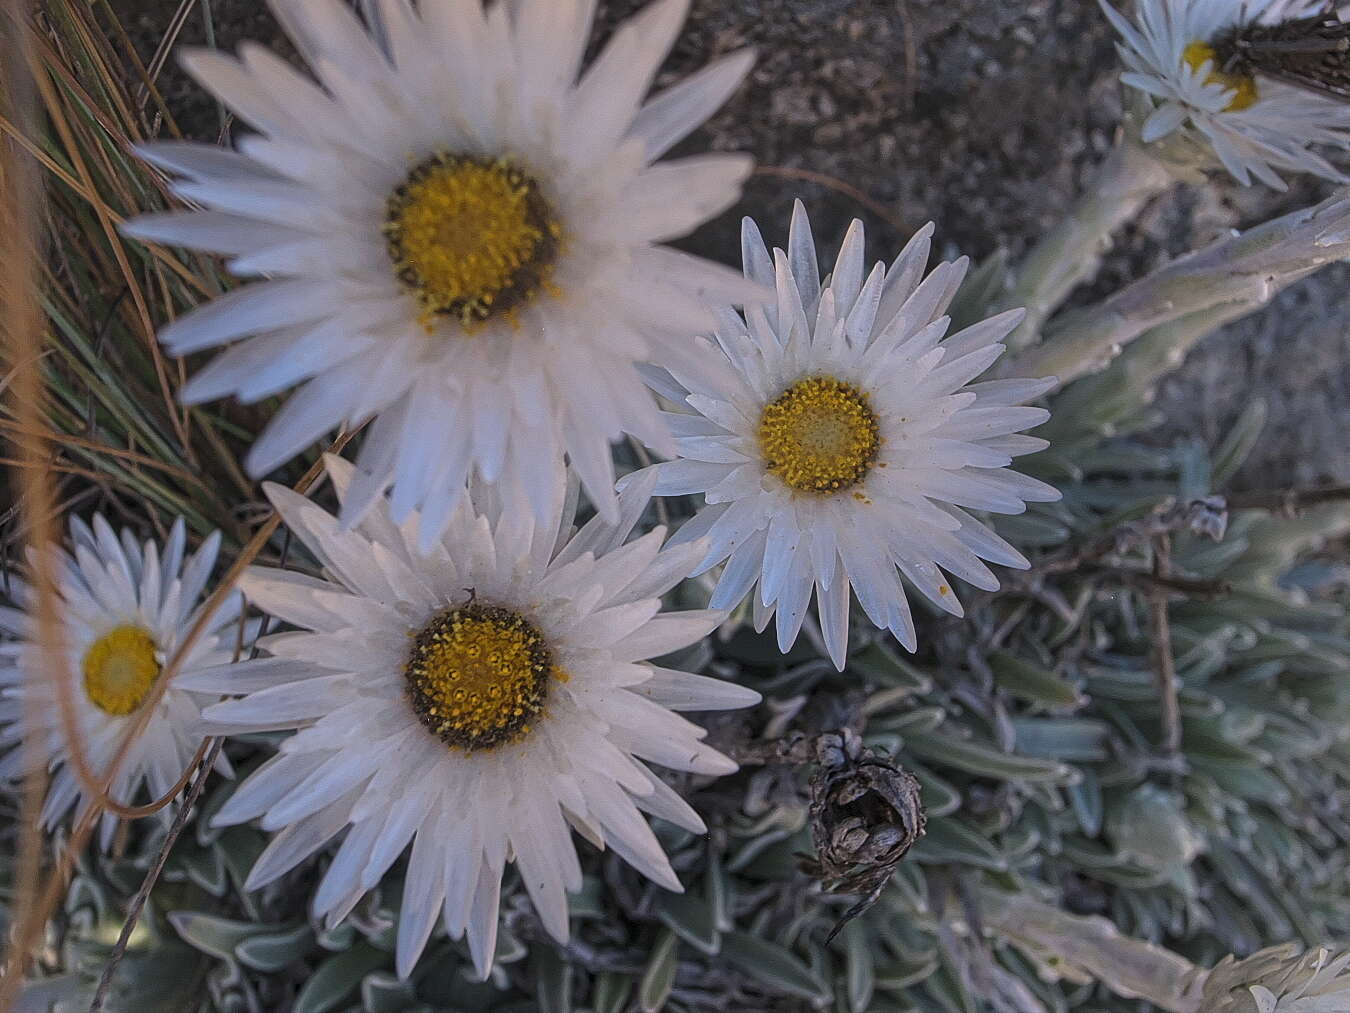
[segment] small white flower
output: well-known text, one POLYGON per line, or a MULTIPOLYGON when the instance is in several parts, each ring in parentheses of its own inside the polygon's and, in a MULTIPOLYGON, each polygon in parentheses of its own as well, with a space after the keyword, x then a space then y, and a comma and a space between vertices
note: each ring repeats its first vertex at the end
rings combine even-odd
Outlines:
MULTIPOLYGON (((1024 557, 965 510, 1020 514, 1026 502, 1057 500, 1057 490, 1007 468, 1014 457, 1043 449, 1046 441, 1017 434, 1048 419, 1046 410, 1021 405, 1049 390, 1053 380, 995 380, 971 385, 1004 351, 1000 341, 1021 319, 1021 310, 1006 312, 944 339, 950 319, 943 315, 963 280, 969 262, 943 263, 924 278, 933 227, 921 229, 887 272, 880 262, 864 279, 863 225, 853 222, 823 289, 807 215, 799 201, 794 208, 787 253, 776 249, 771 259, 753 221, 744 221, 743 250, 747 277, 777 289, 776 307, 722 312, 715 343, 728 370, 717 386, 678 376, 694 414, 672 414, 680 460, 656 465, 658 495, 704 494, 707 504, 675 539, 707 536, 712 545, 698 572, 727 560, 710 605, 730 609, 758 582, 754 601, 755 627, 762 629, 776 609, 779 647, 785 651, 796 641, 814 587, 829 655, 841 670, 846 657, 850 584, 868 616, 913 651, 916 635, 900 577, 951 614, 963 614, 945 571, 983 589, 996 589, 999 582, 980 559, 1020 568, 1028 565, 1024 557)), ((669 388, 667 396, 681 400, 684 391, 669 388)))
MULTIPOLYGON (((52 548, 59 599, 58 619, 80 744, 94 776, 103 776, 165 665, 198 617, 198 607, 217 555, 220 539, 214 532, 184 561, 185 527, 178 519, 162 552, 153 540, 139 544, 129 529, 117 536, 102 515, 94 516, 92 528, 76 518, 69 522, 74 555, 52 548)), ((68 761, 69 748, 55 692, 36 644, 35 595, 30 584, 11 576, 11 595, 26 611, 0 607, 0 629, 19 638, 0 647, 0 744, 23 742, 0 760, 0 780, 21 776, 25 763, 38 759, 54 770, 42 817, 45 826, 54 827, 79 799, 79 816, 90 803, 68 761)), ((108 795, 121 805, 133 804, 143 782, 151 797, 161 797, 173 787, 201 744, 200 717, 202 707, 220 698, 189 690, 182 681, 200 670, 230 662, 236 645, 239 596, 232 593, 214 613, 156 706, 155 712, 120 764, 108 795)), ((100 829, 102 847, 108 848, 117 818, 105 813, 100 829)), ((216 767, 229 774, 223 754, 216 767)))
POLYGON ((1121 81, 1150 97, 1154 110, 1142 126, 1142 139, 1149 144, 1181 129, 1212 148, 1219 160, 1238 181, 1247 186, 1254 177, 1282 191, 1286 187, 1276 170, 1313 173, 1340 182, 1347 177, 1314 149, 1318 147, 1350 148, 1350 104, 1265 77, 1223 72, 1220 50, 1235 28, 1249 24, 1272 25, 1329 11, 1325 0, 1138 0, 1136 21, 1132 24, 1106 0, 1099 0, 1105 13, 1124 41, 1117 47, 1127 67, 1121 81))
POLYGON ((712 154, 656 162, 724 102, 750 68, 749 52, 734 53, 643 102, 686 16, 689 0, 659 0, 619 27, 597 59, 581 73, 596 0, 520 0, 484 5, 466 0, 390 0, 379 7, 387 53, 342 0, 273 0, 271 6, 317 77, 317 84, 262 47, 245 45, 237 60, 212 50, 191 52, 186 68, 259 133, 238 140, 238 153, 196 144, 158 143, 141 147, 144 157, 180 177, 174 191, 205 211, 144 216, 127 226, 131 236, 225 254, 235 275, 263 277, 168 325, 160 339, 178 356, 236 342, 190 381, 183 398, 195 403, 232 394, 249 403, 303 383, 250 451, 249 470, 263 475, 336 427, 374 419, 358 460, 362 471, 343 519, 350 524, 391 484, 397 519, 419 508, 429 547, 475 472, 546 521, 560 508, 546 499, 567 454, 602 515, 616 517, 609 442, 626 432, 665 452, 671 441, 635 366, 645 360, 685 362, 691 334, 710 326, 705 298, 738 302, 750 291, 736 272, 664 246, 734 203, 751 163, 744 155, 712 154))
MULTIPOLYGON (((568 938, 568 893, 583 882, 572 829, 598 846, 608 846, 649 878, 674 891, 681 886, 641 810, 701 834, 704 823, 682 798, 646 767, 646 762, 706 775, 728 774, 736 765, 701 742, 705 731, 672 712, 740 707, 758 700, 754 691, 646 663, 707 636, 723 616, 711 611, 660 613, 661 596, 686 576, 704 550, 696 545, 661 551, 662 528, 624 543, 647 506, 650 482, 619 497, 620 522, 612 526, 597 517, 573 535, 571 509, 545 526, 518 512, 474 511, 475 496, 463 498, 428 555, 417 554, 415 520, 396 527, 386 501, 376 505, 352 531, 308 500, 275 485, 267 491, 286 522, 325 567, 326 578, 255 568, 242 583, 251 602, 308 632, 281 633, 261 642, 272 655, 196 681, 198 688, 248 695, 210 707, 205 716, 216 733, 301 728, 235 792, 216 819, 229 825, 261 816, 263 829, 279 831, 250 873, 249 890, 271 882, 347 831, 313 898, 313 911, 332 925, 340 921, 411 843, 396 946, 398 974, 408 975, 440 916, 452 938, 467 934, 475 965, 485 976, 494 952, 502 871, 513 859, 543 923, 558 941, 568 938)), ((341 499, 352 494, 353 466, 330 455, 326 464, 341 499)))

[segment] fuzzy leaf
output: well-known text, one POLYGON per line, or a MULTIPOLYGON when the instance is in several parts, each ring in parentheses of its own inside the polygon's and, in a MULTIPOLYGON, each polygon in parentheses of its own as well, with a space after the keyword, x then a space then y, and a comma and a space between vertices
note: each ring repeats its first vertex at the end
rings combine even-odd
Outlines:
POLYGON ((673 930, 666 929, 659 936, 651 951, 639 986, 639 1003, 642 1013, 657 1013, 664 1008, 674 983, 678 957, 679 937, 673 930))
POLYGON ((240 962, 253 969, 266 972, 276 972, 303 958, 312 948, 315 942, 312 930, 306 922, 294 928, 278 932, 258 934, 240 941, 233 950, 240 962))
POLYGON ((235 960, 235 946, 249 937, 266 931, 271 927, 249 922, 237 921, 199 912, 185 911, 173 911, 168 914, 169 921, 185 941, 197 949, 221 959, 235 960))
POLYGON ((987 839, 957 820, 938 817, 928 821, 925 835, 916 843, 909 856, 913 859, 925 864, 964 864, 995 871, 1005 871, 1008 867, 1007 859, 987 839))
POLYGON ((350 950, 333 955, 320 964, 301 990, 296 1000, 293 1013, 324 1013, 337 1008, 354 992, 368 973, 389 964, 389 955, 363 942, 358 942, 350 950))
POLYGON ((998 686, 1015 697, 1049 707, 1071 707, 1081 705, 1083 698, 1075 686, 1056 673, 1017 657, 1005 650, 991 653, 988 660, 998 686))
POLYGON ((571 999, 572 966, 560 956, 553 947, 546 945, 536 946, 534 960, 536 996, 539 1013, 570 1013, 572 1008, 571 999))
POLYGON ((361 983, 360 991, 363 1013, 400 1013, 416 1007, 415 994, 410 983, 400 981, 395 974, 385 971, 375 971, 365 976, 361 983))
POLYGON ((825 1001, 830 997, 830 989, 796 956, 778 944, 741 932, 731 932, 724 937, 722 953, 729 962, 776 991, 812 1000, 825 1001))
POLYGON ((683 940, 709 956, 716 955, 720 947, 720 938, 716 923, 716 912, 711 900, 695 895, 666 893, 659 898, 656 908, 657 917, 683 940))
POLYGON ((872 945, 862 920, 854 920, 847 925, 842 933, 845 948, 846 992, 850 1013, 865 1013, 869 1009, 875 985, 875 966, 872 945))
POLYGON ((911 762, 905 766, 920 783, 923 806, 929 818, 947 815, 957 810, 961 803, 961 794, 957 788, 925 767, 911 762))
POLYGON ((628 998, 633 989, 634 980, 631 976, 610 972, 603 972, 596 976, 592 1003, 595 1013, 623 1013, 627 1006, 628 998))
POLYGON ((1016 755, 999 750, 993 746, 949 736, 935 736, 911 733, 905 737, 906 748, 919 756, 971 774, 1002 780, 1018 780, 1074 783, 1078 776, 1070 767, 1053 761, 1016 755))
POLYGON ((1222 489, 1241 467, 1257 444, 1264 429, 1268 413, 1265 399, 1255 398, 1247 406, 1231 427, 1219 448, 1214 452, 1211 468, 1211 488, 1222 489))

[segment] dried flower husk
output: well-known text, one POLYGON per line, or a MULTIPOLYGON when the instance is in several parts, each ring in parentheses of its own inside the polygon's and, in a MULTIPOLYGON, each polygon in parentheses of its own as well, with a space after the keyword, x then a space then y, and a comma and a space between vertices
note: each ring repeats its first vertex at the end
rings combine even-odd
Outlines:
POLYGON ((862 894, 861 900, 846 911, 827 937, 827 943, 850 921, 875 903, 900 861, 924 832, 926 815, 921 802, 919 782, 910 773, 863 744, 855 731, 847 730, 822 734, 816 741, 817 767, 810 780, 810 823, 818 857, 803 861, 803 869, 820 880, 828 892, 862 894))

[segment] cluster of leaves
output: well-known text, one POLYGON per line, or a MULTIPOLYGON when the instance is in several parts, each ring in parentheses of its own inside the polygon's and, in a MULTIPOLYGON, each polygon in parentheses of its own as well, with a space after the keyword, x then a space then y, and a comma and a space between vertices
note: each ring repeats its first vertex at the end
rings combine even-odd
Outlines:
MULTIPOLYGON (((324 857, 254 894, 242 886, 267 837, 255 827, 210 828, 235 783, 215 780, 171 854, 116 974, 106 1008, 477 1013, 832 1008, 844 1011, 1137 1009, 1046 947, 1012 942, 982 915, 987 891, 1027 894, 1071 913, 1105 915, 1123 934, 1162 943, 1201 966, 1292 938, 1314 945, 1350 932, 1345 869, 1350 820, 1342 805, 1350 788, 1350 628, 1318 565, 1295 566, 1324 541, 1350 531, 1350 505, 1332 502, 1291 515, 1235 508, 1221 540, 1178 527, 1151 538, 1130 537, 1166 504, 1219 495, 1259 436, 1263 411, 1255 404, 1219 446, 1151 447, 1136 437, 1152 423, 1147 399, 1178 350, 1219 323, 1212 313, 1145 335, 1108 369, 1069 386, 1053 400, 1052 451, 1028 459, 1028 468, 1065 491, 1063 502, 997 522, 1003 536, 1037 555, 1037 566, 993 594, 968 595, 965 621, 923 614, 918 657, 860 625, 846 671, 837 674, 807 633, 787 657, 740 616, 678 663, 755 686, 766 699, 756 711, 712 719, 713 741, 745 763, 737 776, 681 784, 710 827, 704 838, 660 824, 657 829, 688 892, 675 896, 651 885, 611 856, 587 850, 585 889, 573 899, 573 940, 562 949, 548 939, 523 893, 507 880, 497 964, 488 983, 476 983, 463 945, 439 937, 404 983, 392 971, 401 883, 381 883, 340 926, 317 925, 306 912, 324 857), (928 824, 877 903, 825 942, 852 897, 825 893, 802 864, 813 853, 807 774, 781 743, 843 727, 917 777, 928 824), (1157 685, 1159 647, 1176 666, 1181 751, 1165 749, 1167 693, 1157 685), (1157 643, 1158 599, 1167 602, 1168 640, 1157 643), (1153 564, 1159 537, 1171 548, 1167 574, 1153 564)), ((158 528, 180 513, 198 534, 219 526, 237 546, 257 519, 226 504, 258 501, 236 458, 268 406, 181 410, 173 400, 182 375, 157 352, 151 325, 228 284, 213 262, 122 243, 112 228, 125 215, 163 203, 161 185, 128 154, 127 142, 175 127, 144 71, 122 44, 110 5, 48 3, 40 40, 49 128, 37 154, 47 168, 52 252, 45 307, 51 326, 47 367, 66 509, 101 508, 158 528)), ((83 856, 54 919, 25 1000, 35 1009, 87 1005, 133 898, 165 841, 162 824, 138 822, 111 857, 83 856)), ((999 260, 970 279, 955 315, 973 317, 998 299, 999 260)), ((242 775, 271 754, 275 736, 235 739, 227 747, 242 775)), ((0 865, 7 900, 18 891, 7 853, 0 865)), ((666 502, 673 525, 692 513, 693 502, 666 502)), ((677 593, 701 606, 707 590, 692 581, 677 593)))

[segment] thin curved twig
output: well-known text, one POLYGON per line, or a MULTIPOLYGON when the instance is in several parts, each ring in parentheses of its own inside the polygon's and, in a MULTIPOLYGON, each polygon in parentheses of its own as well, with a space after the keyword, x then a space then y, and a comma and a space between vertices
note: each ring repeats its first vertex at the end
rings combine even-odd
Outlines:
POLYGON ((903 52, 904 56, 903 75, 902 109, 908 114, 914 111, 917 92, 918 50, 917 40, 912 17, 907 0, 896 0, 897 11, 903 31, 903 52))
MULTIPOLYGON (((179 791, 197 764, 205 760, 198 777, 177 813, 153 862, 130 904, 117 940, 106 963, 88 1013, 99 1013, 110 989, 115 972, 123 957, 146 900, 162 872, 171 851, 186 822, 187 816, 196 802, 223 746, 224 737, 204 739, 196 757, 184 772, 179 791)), ((236 644, 232 662, 238 662, 243 648, 247 610, 241 607, 236 644)), ((258 640, 267 634, 271 616, 265 616, 248 654, 251 661, 258 656, 258 640)), ((280 567, 285 567, 291 544, 291 532, 287 530, 280 555, 280 567)))
POLYGON ((755 167, 752 174, 757 175, 804 181, 814 183, 848 196, 903 235, 907 235, 912 231, 906 222, 897 216, 879 201, 871 197, 853 185, 828 174, 806 169, 792 167, 760 165, 755 167))
POLYGON ((203 739, 202 743, 176 783, 161 797, 143 805, 133 806, 125 806, 116 804, 104 807, 119 816, 129 819, 145 818, 158 812, 171 803, 186 786, 198 764, 202 761, 210 747, 210 739, 203 739))
POLYGON ((1294 516, 1306 509, 1334 502, 1350 500, 1350 485, 1340 485, 1311 488, 1237 493, 1229 497, 1231 507, 1235 509, 1261 509, 1285 516, 1294 516))
MULTIPOLYGON (((0 335, 4 341, 4 353, 13 370, 10 395, 17 410, 39 413, 45 391, 41 375, 42 319, 37 298, 39 231, 44 196, 34 161, 17 147, 0 146, 0 281, 0 335)), ((7 0, 0 7, 0 33, 7 59, 0 61, 0 112, 24 134, 35 133, 37 106, 33 80, 32 39, 26 2, 7 0)), ((23 435, 14 438, 19 458, 36 466, 18 471, 19 507, 34 538, 42 545, 54 524, 55 493, 51 477, 41 466, 47 450, 41 438, 23 435)), ((25 762, 20 804, 20 827, 14 883, 36 883, 42 860, 40 812, 47 785, 46 768, 42 762, 25 762)), ((16 891, 12 912, 11 946, 34 937, 46 921, 44 905, 28 889, 16 891)), ((59 630, 50 589, 39 582, 35 620, 39 640, 59 630)), ((22 975, 7 973, 0 977, 0 1010, 10 1010, 18 995, 22 975)), ((17 748, 31 751, 31 742, 22 740, 17 748)))
MULTIPOLYGON (((188 816, 199 797, 224 743, 224 737, 203 740, 203 750, 199 750, 198 759, 201 763, 200 772, 176 814, 152 865, 128 908, 122 929, 105 966, 88 1012, 97 1013, 103 1008, 117 967, 125 953, 131 935, 152 889, 164 869, 173 846, 186 824, 188 816)), ((191 773, 197 761, 188 766, 185 776, 191 773)))

